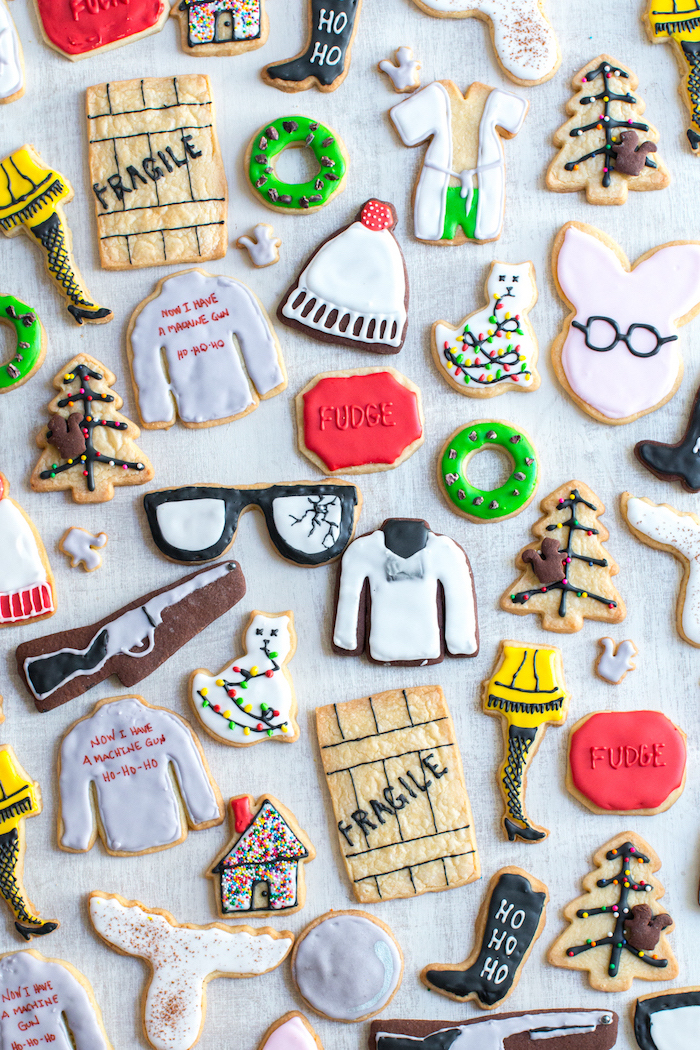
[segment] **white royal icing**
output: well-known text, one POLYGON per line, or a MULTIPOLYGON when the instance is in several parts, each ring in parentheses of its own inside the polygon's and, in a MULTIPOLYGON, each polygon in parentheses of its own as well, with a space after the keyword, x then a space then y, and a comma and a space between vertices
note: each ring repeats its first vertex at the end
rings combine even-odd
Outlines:
POLYGON ((72 527, 65 535, 61 541, 61 548, 63 552, 71 557, 71 568, 77 568, 82 563, 86 571, 94 571, 102 565, 102 557, 95 548, 100 549, 104 548, 108 541, 107 534, 101 533, 96 536, 79 527, 72 527))
POLYGON ((301 995, 318 1012, 336 1020, 355 1021, 367 1015, 379 1012, 393 995, 401 980, 402 962, 398 946, 391 935, 367 916, 331 913, 304 935, 297 946, 292 973, 301 995))
POLYGON ((278 533, 293 550, 301 554, 312 555, 320 554, 334 546, 338 538, 342 521, 342 505, 339 496, 326 495, 316 496, 306 494, 275 497, 272 502, 273 521, 278 533))
MULTIPOLYGON (((527 262, 519 264, 494 263, 487 284, 487 307, 469 316, 467 320, 471 332, 478 338, 487 336, 493 340, 484 347, 490 355, 503 353, 509 345, 518 345, 520 360, 512 369, 498 385, 526 387, 532 385, 533 373, 532 359, 538 350, 528 325, 521 336, 507 331, 498 336, 498 325, 491 322, 493 315, 499 323, 517 315, 521 319, 526 319, 531 304, 536 297, 536 290, 534 286, 532 265, 527 262), (494 304, 501 296, 505 296, 501 310, 494 310, 494 304), (520 370, 522 363, 528 370, 527 378, 520 370)), ((435 329, 434 338, 442 368, 450 378, 454 378, 455 367, 444 355, 445 344, 455 355, 462 354, 466 360, 472 360, 480 354, 479 360, 483 361, 484 353, 472 348, 461 340, 464 329, 464 322, 458 327, 439 323, 435 329)), ((475 378, 484 374, 483 362, 474 368, 463 363, 459 366, 463 373, 475 378)))
POLYGON ((9 498, 2 498, 0 502, 0 593, 9 593, 47 581, 47 574, 41 558, 34 533, 29 523, 14 501, 9 498))
POLYGON ((293 696, 290 680, 282 669, 289 656, 292 646, 291 625, 289 616, 269 616, 260 612, 253 618, 246 631, 244 640, 245 654, 235 658, 217 675, 209 675, 200 672, 194 676, 191 687, 192 704, 202 724, 211 732, 225 742, 251 744, 269 739, 268 732, 258 733, 253 731, 260 723, 261 703, 276 713, 269 724, 276 727, 286 724, 287 729, 273 728, 270 735, 281 739, 294 735, 296 727, 290 718, 293 696), (236 686, 236 698, 228 697, 226 688, 216 685, 217 681, 239 682, 246 677, 240 671, 248 671, 257 668, 254 678, 248 681, 246 690, 236 686), (273 661, 280 668, 275 670, 266 650, 277 654, 273 661), (268 678, 264 672, 273 668, 273 674, 268 678), (222 711, 217 712, 212 705, 218 705, 222 711), (250 705, 253 709, 247 713, 244 708, 250 705), (203 706, 202 699, 207 699, 207 706, 203 706), (204 698, 199 694, 206 689, 204 698))
POLYGON ((293 945, 292 936, 274 937, 263 930, 253 933, 236 926, 181 926, 137 903, 124 904, 116 898, 91 895, 90 900, 90 918, 97 933, 120 952, 148 960, 151 970, 143 1011, 144 1025, 149 1042, 157 1050, 189 1050, 198 1039, 203 1021, 204 982, 212 976, 252 976, 262 974, 280 965, 293 945))
POLYGON ((688 514, 681 514, 668 506, 651 504, 639 498, 631 497, 627 503, 626 516, 630 525, 654 542, 670 545, 687 560, 689 567, 681 616, 681 626, 684 637, 693 645, 700 646, 700 522, 688 514))
MULTIPOLYGON (((614 251, 593 234, 571 225, 567 230, 556 261, 558 282, 566 298, 576 309, 575 320, 586 326, 589 317, 605 317, 615 321, 620 332, 626 333, 632 324, 645 324, 655 327, 662 337, 678 336, 677 321, 700 303, 700 243, 675 244, 660 248, 629 272, 625 269, 614 251)), ((660 404, 674 388, 682 365, 678 339, 662 344, 655 356, 636 357, 622 340, 606 353, 588 349, 584 332, 570 325, 562 348, 561 363, 572 392, 607 419, 618 420, 649 411, 660 404)))
POLYGON ((58 960, 47 959, 31 951, 17 951, 0 959, 0 994, 2 1001, 0 1024, 0 1044, 4 1050, 23 1050, 30 1047, 50 1047, 54 1050, 109 1050, 109 1045, 88 991, 74 975, 69 966, 58 960))
MULTIPOLYGON (((495 1017, 467 1025, 455 1025, 434 1033, 459 1031, 454 1040, 445 1046, 452 1050, 505 1050, 506 1040, 515 1035, 528 1032, 531 1041, 542 1041, 570 1036, 594 1033, 599 1024, 610 1025, 613 1017, 596 1010, 582 1011, 558 1012, 522 1013, 507 1017, 495 1017)), ((418 1037, 404 1036, 400 1034, 377 1031, 375 1035, 375 1044, 390 1045, 392 1040, 402 1041, 415 1038, 417 1050, 424 1041, 418 1037)))
POLYGON ((404 45, 396 49, 396 63, 389 60, 384 60, 379 63, 380 70, 389 76, 396 91, 400 93, 413 91, 420 86, 420 75, 421 63, 413 59, 413 49, 404 45))
POLYGON ((618 684, 626 673, 636 668, 633 658, 638 652, 637 648, 631 640, 624 640, 615 647, 613 639, 605 637, 598 640, 603 650, 599 657, 596 668, 599 675, 613 684, 618 684))
POLYGON ((16 29, 4 0, 0 0, 0 99, 6 99, 20 91, 24 84, 24 78, 21 47, 16 29))
POLYGON ((697 1050, 700 1030, 700 1005, 690 1005, 675 1009, 654 1011, 650 1016, 651 1037, 657 1050, 697 1050))
POLYGON ((264 223, 258 223, 253 230, 253 238, 246 236, 239 237, 236 243, 237 247, 247 249, 253 265, 260 268, 269 266, 279 261, 279 247, 281 243, 281 239, 275 236, 274 227, 264 223))
POLYGON ((170 425, 174 415, 173 397, 182 421, 192 423, 214 423, 242 413, 254 403, 249 381, 244 371, 241 356, 258 395, 263 398, 285 382, 275 331, 258 300, 244 284, 230 277, 207 275, 195 269, 165 279, 159 294, 140 311, 131 333, 132 366, 142 420, 148 424, 170 425), (164 372, 163 351, 167 362, 168 375, 164 372))
POLYGON ((476 176, 479 191, 474 238, 480 241, 496 239, 502 229, 505 206, 505 160, 499 128, 511 135, 518 134, 528 109, 528 103, 517 95, 497 89, 492 89, 486 99, 478 130, 477 168, 454 171, 453 156, 457 144, 453 144, 451 99, 443 83, 436 81, 391 108, 390 116, 405 146, 415 146, 430 138, 415 194, 414 207, 414 232, 418 240, 440 241, 444 231, 447 190, 452 177, 461 181, 466 214, 470 211, 473 189, 473 181, 476 176))
POLYGON ((318 1050, 318 1044, 313 1036, 299 1016, 293 1016, 273 1031, 266 1041, 262 1045, 260 1050, 318 1050))
POLYGON ((552 27, 543 14, 541 0, 417 0, 419 6, 447 16, 459 17, 465 13, 487 15, 492 25, 496 52, 502 65, 511 76, 524 81, 536 81, 550 77, 556 70, 559 59, 556 40, 552 27))
POLYGON ((180 841, 187 829, 181 809, 181 797, 190 825, 195 828, 221 821, 221 808, 191 727, 172 712, 148 706, 135 697, 122 697, 99 707, 91 716, 77 722, 64 738, 60 752, 61 845, 69 850, 84 851, 90 848, 95 838, 97 817, 108 849, 116 852, 137 853, 166 847, 180 841), (97 813, 93 812, 93 791, 97 813))
POLYGON ((203 498, 190 500, 175 500, 162 503, 156 508, 157 522, 165 541, 181 551, 205 551, 219 540, 224 530, 226 515, 225 501, 219 498, 203 498))
POLYGON ((406 276, 402 254, 391 230, 372 230, 358 220, 325 242, 302 272, 295 287, 287 298, 282 311, 285 317, 301 320, 304 325, 327 334, 369 343, 378 342, 401 347, 406 319, 406 276), (333 309, 339 314, 330 328, 324 323, 333 309), (314 308, 307 316, 303 316, 304 309, 311 298, 316 300, 314 308), (355 324, 361 317, 364 321, 356 334, 355 324), (372 320, 375 324, 371 338, 368 333, 372 320), (314 320, 322 308, 326 307, 318 321, 314 320), (348 322, 341 328, 344 319, 348 322))
POLYGON ((379 530, 352 541, 343 555, 333 640, 337 647, 351 651, 356 649, 359 607, 366 579, 369 583, 370 611, 369 652, 373 659, 381 662, 439 659, 441 651, 441 636, 438 615, 438 583, 442 584, 445 598, 444 632, 446 648, 453 655, 469 655, 477 650, 476 606, 472 576, 463 551, 451 538, 429 532, 425 547, 407 559, 400 558, 386 547, 383 531, 379 530))

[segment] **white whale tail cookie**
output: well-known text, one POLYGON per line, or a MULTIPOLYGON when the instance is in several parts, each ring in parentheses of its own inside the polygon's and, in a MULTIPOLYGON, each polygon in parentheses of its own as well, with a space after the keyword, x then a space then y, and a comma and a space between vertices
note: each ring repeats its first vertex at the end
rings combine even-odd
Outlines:
POLYGON ((0 991, 7 1006, 3 1008, 0 1020, 0 1041, 3 1047, 22 1048, 53 1045, 61 1050, 70 1046, 74 1050, 112 1050, 103 1025, 101 1012, 87 979, 69 963, 62 960, 45 957, 34 949, 0 955, 0 991))
POLYGON ((528 315, 538 299, 534 267, 531 262, 516 264, 493 262, 485 286, 486 306, 467 315, 454 327, 444 320, 433 323, 431 343, 433 357, 440 373, 458 392, 470 397, 492 397, 512 390, 533 391, 539 388, 540 377, 537 371, 538 343, 528 315))
POLYGON ((561 56, 553 29, 544 14, 542 0, 413 0, 427 14, 447 18, 465 18, 474 16, 488 23, 497 57, 503 71, 512 81, 522 86, 533 86, 549 80, 560 66, 561 56))
POLYGON ((700 648, 700 518, 692 513, 679 511, 667 504, 655 504, 645 497, 633 497, 628 491, 621 494, 621 512, 634 536, 645 545, 673 554, 684 566, 684 575, 678 594, 676 612, 676 624, 679 635, 691 645, 700 648))
POLYGON ((441 245, 454 245, 472 241, 482 243, 498 239, 502 230, 505 208, 505 159, 502 140, 516 135, 521 128, 529 107, 529 102, 515 94, 474 82, 464 96, 452 81, 437 80, 394 106, 389 115, 403 144, 412 148, 429 141, 419 178, 414 191, 414 234, 418 240, 441 245))
POLYGON ((138 901, 128 901, 118 895, 111 895, 94 891, 89 896, 89 915, 96 932, 119 953, 140 957, 148 962, 150 969, 143 1005, 143 1022, 146 1039, 155 1050, 189 1050, 199 1039, 204 1025, 207 982, 216 977, 240 978, 262 975, 279 966, 291 950, 295 937, 289 932, 214 923, 204 926, 177 923, 169 913, 160 909, 148 909, 138 901))
POLYGON ((580 408, 597 421, 615 425, 626 424, 662 406, 677 392, 683 373, 678 330, 700 312, 700 241, 673 241, 650 250, 631 265, 617 243, 594 226, 572 221, 561 228, 554 242, 552 268, 559 295, 571 310, 552 346, 552 360, 559 382, 580 408))

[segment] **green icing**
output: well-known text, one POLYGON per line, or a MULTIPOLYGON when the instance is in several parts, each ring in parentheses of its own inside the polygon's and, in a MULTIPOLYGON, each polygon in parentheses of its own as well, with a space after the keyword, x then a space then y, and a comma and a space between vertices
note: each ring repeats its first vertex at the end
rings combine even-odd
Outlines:
POLYGON ((30 375, 36 368, 42 352, 42 327, 34 309, 12 296, 0 296, 0 321, 10 324, 14 327, 17 343, 11 362, 0 366, 0 391, 12 388, 30 375))
POLYGON ((533 497, 538 481, 538 464, 535 449, 525 435, 508 424, 490 420, 471 423, 449 440, 443 452, 440 467, 441 477, 448 497, 459 511, 484 521, 496 521, 519 511, 533 497), (504 486, 491 490, 479 490, 468 482, 463 468, 469 456, 480 449, 494 445, 503 448, 513 460, 514 468, 504 486))
POLYGON ((346 172, 346 163, 338 136, 327 127, 307 117, 296 116, 279 118, 264 127, 256 134, 251 147, 248 174, 253 190, 276 208, 295 210, 320 207, 326 204, 337 190, 346 172), (289 145, 305 146, 313 152, 320 169, 314 177, 305 183, 291 184, 282 182, 275 174, 273 159, 289 145))
POLYGON ((447 188, 445 219, 442 239, 451 240, 455 237, 460 226, 468 239, 473 240, 475 235, 475 230, 479 191, 478 189, 473 189, 473 196, 469 213, 466 212, 466 199, 461 196, 461 186, 451 186, 447 188))

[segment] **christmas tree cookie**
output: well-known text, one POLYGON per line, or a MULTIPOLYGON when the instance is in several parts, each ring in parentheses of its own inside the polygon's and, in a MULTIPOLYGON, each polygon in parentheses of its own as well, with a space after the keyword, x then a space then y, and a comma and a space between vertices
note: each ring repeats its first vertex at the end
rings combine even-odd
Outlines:
POLYGON ((115 486, 142 485, 154 477, 153 467, 134 442, 141 434, 137 426, 117 411, 124 404, 120 395, 109 393, 117 378, 97 360, 86 354, 78 354, 54 377, 53 385, 60 393, 48 406, 50 416, 48 428, 37 435, 37 444, 43 450, 31 476, 31 489, 41 492, 70 489, 75 502, 84 503, 104 502, 113 499, 115 486), (99 418, 95 417, 94 407, 99 410, 99 418))
POLYGON ((502 610, 521 615, 536 613, 540 615, 543 629, 563 633, 571 633, 581 630, 584 618, 618 624, 626 615, 625 605, 610 578, 619 572, 617 564, 609 557, 603 544, 609 537, 608 531, 598 520, 606 509, 593 491, 580 481, 573 480, 561 486, 541 501, 543 516, 531 528, 537 540, 522 549, 516 559, 516 566, 522 574, 500 600, 502 610))
POLYGON ((571 81, 575 94, 567 103, 568 120, 555 132, 553 140, 560 151, 550 164, 546 177, 547 188, 557 192, 569 192, 585 189, 588 204, 624 204, 629 190, 658 190, 670 185, 670 174, 657 154, 658 130, 640 119, 646 108, 644 101, 630 93, 637 88, 638 79, 631 71, 607 55, 599 55, 577 72, 571 81))
POLYGON ((655 981, 676 979, 679 969, 667 938, 674 924, 670 916, 662 912, 656 903, 664 894, 664 888, 653 875, 661 866, 661 860, 640 836, 628 831, 618 835, 599 849, 593 857, 596 869, 584 877, 583 884, 586 893, 566 906, 564 914, 571 924, 557 939, 548 954, 548 962, 558 967, 588 971, 591 986, 599 991, 612 992, 629 990, 635 978, 655 981))

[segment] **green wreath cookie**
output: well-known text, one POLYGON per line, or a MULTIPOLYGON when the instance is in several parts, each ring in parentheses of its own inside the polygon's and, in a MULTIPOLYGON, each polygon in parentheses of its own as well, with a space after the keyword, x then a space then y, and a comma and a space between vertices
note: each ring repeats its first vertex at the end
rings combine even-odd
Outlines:
POLYGON ((495 522, 517 514, 525 508, 535 496, 538 480, 538 461, 536 452, 528 436, 507 422, 494 420, 479 420, 455 431, 443 448, 439 463, 438 474, 446 495, 457 512, 476 522, 495 522), (469 482, 466 475, 467 464, 473 455, 483 449, 494 446, 502 448, 512 460, 513 470, 504 485, 491 490, 478 489, 469 482))
POLYGON ((347 166, 346 153, 343 143, 332 129, 309 118, 298 116, 280 118, 266 125, 255 134, 246 152, 245 165, 252 189, 267 207, 280 211, 313 211, 326 205, 332 197, 343 189, 347 166), (274 158, 289 146, 311 149, 320 169, 313 178, 305 183, 291 184, 281 181, 275 173, 274 158))
POLYGON ((12 296, 0 296, 0 322, 11 325, 14 329, 16 340, 15 350, 10 361, 0 367, 0 393, 19 387, 35 373, 43 362, 46 350, 46 339, 44 329, 34 309, 12 296))

